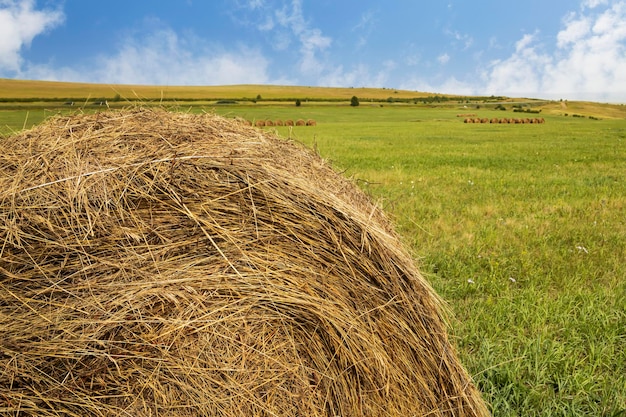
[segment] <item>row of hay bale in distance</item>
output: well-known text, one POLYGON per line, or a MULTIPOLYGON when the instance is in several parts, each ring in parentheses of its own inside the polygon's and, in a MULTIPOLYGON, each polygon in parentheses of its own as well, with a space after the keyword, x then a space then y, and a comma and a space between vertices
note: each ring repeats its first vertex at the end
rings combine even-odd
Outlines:
POLYGON ((272 120, 257 120, 253 122, 245 119, 241 121, 247 125, 251 126, 253 125, 257 127, 274 126, 316 126, 316 121, 312 119, 305 120, 301 119, 294 121, 289 119, 284 121, 279 119, 274 121, 272 120))
POLYGON ((545 123, 545 118, 490 118, 465 118, 463 123, 480 123, 503 124, 541 124, 545 123))

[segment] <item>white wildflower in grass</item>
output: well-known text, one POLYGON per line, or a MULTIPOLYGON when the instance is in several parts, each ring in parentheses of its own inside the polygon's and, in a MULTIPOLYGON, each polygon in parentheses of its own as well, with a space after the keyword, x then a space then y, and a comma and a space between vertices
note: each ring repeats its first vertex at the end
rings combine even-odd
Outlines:
POLYGON ((471 279, 469 279, 466 281, 470 284, 474 284, 475 282, 471 279))
POLYGON ((509 281, 512 281, 510 282, 515 283, 516 281, 516 279, 512 277, 509 277, 509 281))
POLYGON ((578 249, 579 253, 583 253, 587 254, 589 253, 587 249, 583 246, 579 245, 580 246, 576 246, 576 249, 578 249))

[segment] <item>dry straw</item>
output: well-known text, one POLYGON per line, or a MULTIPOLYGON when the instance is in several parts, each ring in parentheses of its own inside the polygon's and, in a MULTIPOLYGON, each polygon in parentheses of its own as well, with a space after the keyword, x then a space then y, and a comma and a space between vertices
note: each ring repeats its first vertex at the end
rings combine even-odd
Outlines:
POLYGON ((18 416, 417 416, 473 416, 486 414, 481 398, 450 347, 437 298, 415 268, 382 212, 360 191, 307 149, 236 121, 212 115, 192 115, 161 110, 133 109, 52 118, 37 128, 0 140, 0 414, 18 416))

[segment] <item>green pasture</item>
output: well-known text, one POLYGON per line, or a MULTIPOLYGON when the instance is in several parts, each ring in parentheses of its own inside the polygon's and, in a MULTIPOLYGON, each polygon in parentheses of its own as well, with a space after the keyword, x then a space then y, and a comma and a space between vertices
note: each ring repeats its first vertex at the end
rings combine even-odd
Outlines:
MULTIPOLYGON (((252 120, 316 119, 318 126, 265 128, 312 146, 346 176, 351 177, 386 210, 426 276, 450 310, 451 333, 463 361, 497 416, 626 416, 626 118, 596 119, 542 113, 546 124, 464 124, 458 113, 474 113, 481 117, 519 117, 510 111, 418 106, 361 102, 361 106, 312 104, 259 106, 219 105, 180 107, 178 111, 205 111, 252 120)), ((0 132, 6 134, 39 122, 55 111, 0 111, 0 132)))

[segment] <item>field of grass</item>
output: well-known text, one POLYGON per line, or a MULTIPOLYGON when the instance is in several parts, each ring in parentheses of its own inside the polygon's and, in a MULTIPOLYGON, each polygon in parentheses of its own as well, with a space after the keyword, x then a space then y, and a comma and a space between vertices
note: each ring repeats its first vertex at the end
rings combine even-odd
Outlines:
POLYGON ((452 113, 390 109, 356 109, 328 116, 332 123, 319 122, 318 127, 291 131, 297 138, 311 144, 370 192, 394 218, 399 230, 420 263, 423 272, 452 309, 455 319, 452 324, 461 356, 497 415, 541 416, 597 415, 614 416, 626 410, 626 145, 626 121, 600 121, 548 116, 546 125, 464 125, 452 113))
MULTIPOLYGON (((316 119, 317 127, 267 128, 310 145, 376 199, 394 220, 402 238, 412 251, 423 273, 450 308, 453 339, 462 359, 497 416, 626 416, 626 120, 618 105, 604 120, 590 120, 589 115, 602 118, 602 105, 570 103, 568 110, 556 105, 542 113, 546 124, 519 125, 463 124, 457 113, 472 112, 481 117, 514 117, 514 113, 482 109, 459 109, 360 103, 359 107, 336 105, 213 106, 184 108, 185 111, 213 111, 227 116, 254 119, 316 119), (572 117, 575 112, 588 117, 572 117)), ((0 124, 3 134, 38 122, 51 112, 0 111, 0 124)))

